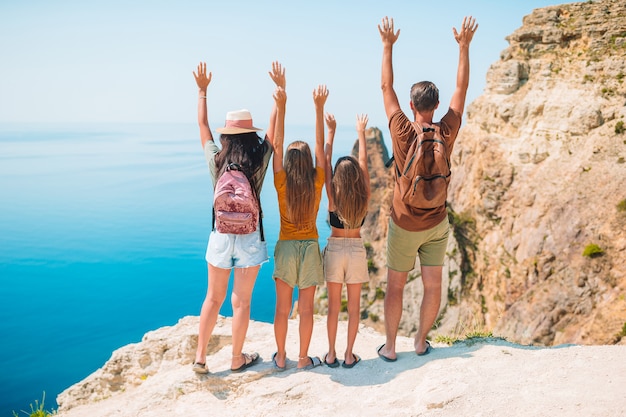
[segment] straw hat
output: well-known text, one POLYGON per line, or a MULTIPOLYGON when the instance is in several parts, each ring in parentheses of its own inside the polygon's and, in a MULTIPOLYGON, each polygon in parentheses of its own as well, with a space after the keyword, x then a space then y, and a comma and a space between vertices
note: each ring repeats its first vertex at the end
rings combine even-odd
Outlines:
POLYGON ((229 134, 237 134, 253 132, 263 130, 253 126, 252 117, 249 111, 245 109, 240 109, 242 110, 231 111, 227 113, 226 118, 225 127, 215 129, 218 133, 229 134))

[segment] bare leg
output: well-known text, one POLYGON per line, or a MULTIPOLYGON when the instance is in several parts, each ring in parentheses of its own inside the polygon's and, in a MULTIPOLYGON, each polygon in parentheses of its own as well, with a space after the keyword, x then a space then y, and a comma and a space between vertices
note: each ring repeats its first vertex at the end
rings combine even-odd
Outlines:
POLYGON ((208 287, 206 296, 201 309, 200 318, 198 344, 196 353, 195 362, 203 364, 206 363, 206 351, 209 340, 217 320, 217 317, 226 295, 231 270, 216 267, 208 263, 208 287))
POLYGON ((352 364, 356 359, 353 354, 353 349, 358 330, 360 319, 360 314, 361 284, 347 284, 348 310, 348 323, 347 346, 344 358, 344 361, 348 364, 352 364))
POLYGON ((279 279, 275 279, 276 293, 277 297, 274 321, 274 330, 277 347, 276 363, 280 367, 284 367, 286 363, 286 341, 288 326, 288 321, 292 306, 292 302, 293 288, 281 280, 279 279))
POLYGON ((335 347, 338 323, 338 317, 341 304, 341 293, 343 284, 331 282, 327 282, 328 298, 328 305, 327 328, 328 340, 329 344, 328 353, 325 360, 329 363, 333 363, 336 358, 336 352, 335 347))
POLYGON ((233 310, 232 333, 232 350, 231 369, 238 368, 245 363, 245 359, 242 355, 242 350, 250 319, 250 306, 252 293, 256 279, 260 266, 245 268, 235 268, 234 277, 234 283, 231 301, 233 310))
POLYGON ((388 268, 387 281, 387 291, 385 295, 384 305, 386 342, 380 353, 391 359, 396 359, 396 354, 395 343, 398 329, 403 309, 403 292, 408 276, 408 272, 400 272, 388 268))
POLYGON ((431 329, 438 315, 441 301, 442 266, 422 266, 421 269, 424 288, 424 293, 422 303, 420 307, 420 322, 418 330, 415 336, 415 340, 414 345, 416 353, 421 353, 425 351, 427 347, 426 340, 427 336, 431 329))
POLYGON ((299 289, 298 301, 299 319, 299 326, 300 346, 298 368, 301 368, 311 364, 311 362, 308 358, 308 351, 312 335, 313 327, 313 309, 316 286, 312 286, 303 289, 299 289))

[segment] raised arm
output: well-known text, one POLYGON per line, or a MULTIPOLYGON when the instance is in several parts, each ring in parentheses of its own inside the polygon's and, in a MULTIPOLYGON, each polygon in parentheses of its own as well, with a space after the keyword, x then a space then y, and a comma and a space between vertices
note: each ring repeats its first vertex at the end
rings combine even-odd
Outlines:
POLYGON ((333 145, 336 127, 336 121, 333 114, 327 113, 325 117, 327 128, 327 135, 324 152, 325 152, 325 186, 327 194, 329 207, 329 211, 334 211, 334 200, 332 194, 332 175, 333 171, 332 160, 333 145))
POLYGON ((283 166, 284 144, 284 128, 286 104, 287 97, 285 90, 281 87, 277 87, 274 94, 276 113, 276 121, 274 129, 274 136, 273 141, 274 145, 273 164, 273 169, 274 173, 278 172, 284 169, 283 166))
MULTIPOLYGON (((268 72, 272 80, 273 80, 277 87, 281 87, 284 91, 286 87, 286 82, 285 71, 279 62, 275 61, 272 64, 272 71, 268 72)), ((274 138, 275 127, 277 114, 277 110, 276 101, 274 103, 271 114, 270 119, 270 123, 266 135, 267 139, 271 146, 273 146, 274 138)))
POLYGON ((393 76, 392 57, 393 45, 399 36, 400 30, 394 33, 394 25, 393 20, 386 17, 382 19, 382 24, 378 26, 379 31, 383 45, 382 71, 381 82, 381 86, 386 114, 388 119, 395 111, 400 110, 398 99, 393 87, 393 76))
POLYGON ((453 33, 455 39, 459 45, 459 58, 457 74, 456 87, 450 102, 450 108, 459 114, 463 113, 469 81, 469 72, 470 68, 469 57, 469 47, 475 32, 479 25, 475 23, 475 19, 471 17, 464 17, 459 33, 453 26, 453 33))
POLYGON ((316 167, 325 168, 324 141, 324 106, 329 93, 326 85, 319 85, 313 92, 313 97, 315 106, 316 118, 316 126, 315 155, 315 163, 316 167))
POLYGON ((201 144, 203 148, 208 140, 213 141, 213 137, 208 123, 207 102, 207 88, 210 83, 212 76, 212 72, 206 73, 206 63, 200 62, 197 68, 197 73, 193 72, 195 80, 199 90, 198 91, 199 95, 198 100, 198 122, 200 130, 200 134, 201 144))
POLYGON ((370 178, 368 168, 367 146, 366 141, 365 134, 365 130, 367 126, 368 120, 368 116, 365 114, 357 115, 356 129, 358 136, 358 150, 359 148, 358 159, 359 165, 361 169, 365 179, 365 183, 368 197, 370 194, 370 178))

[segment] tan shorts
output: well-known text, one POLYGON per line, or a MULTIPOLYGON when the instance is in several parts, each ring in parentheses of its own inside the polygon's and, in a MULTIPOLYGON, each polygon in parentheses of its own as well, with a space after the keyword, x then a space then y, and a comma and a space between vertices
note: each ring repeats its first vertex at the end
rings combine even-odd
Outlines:
POLYGON ((297 286, 301 289, 323 284, 323 272, 322 259, 318 241, 316 240, 279 240, 276 244, 274 254, 274 271, 273 275, 274 279, 279 279, 293 288, 297 286))
POLYGON ((387 246, 387 267, 399 272, 407 272, 412 270, 415 266, 416 255, 419 255, 420 263, 421 266, 442 266, 444 261, 447 245, 449 233, 449 222, 447 216, 441 223, 428 230, 416 232, 407 231, 396 225, 390 217, 387 246))
POLYGON ((369 281, 366 250, 363 244, 362 238, 345 238, 329 237, 327 245, 323 251, 324 275, 327 282, 353 284, 359 284, 369 281))

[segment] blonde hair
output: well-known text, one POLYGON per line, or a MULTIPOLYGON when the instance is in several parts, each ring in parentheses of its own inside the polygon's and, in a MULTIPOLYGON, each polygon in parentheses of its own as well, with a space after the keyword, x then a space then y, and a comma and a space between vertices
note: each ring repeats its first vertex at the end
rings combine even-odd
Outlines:
POLYGON ((315 185, 316 173, 311 152, 307 143, 302 141, 294 141, 288 147, 285 154, 284 163, 284 167, 287 179, 286 190, 287 216, 291 222, 301 229, 309 227, 311 222, 315 222, 314 216, 315 196, 315 185))
POLYGON ((360 227, 367 213, 369 196, 367 191, 366 180, 359 164, 355 158, 351 156, 340 157, 336 163, 332 180, 332 194, 335 206, 335 213, 342 222, 346 229, 356 229, 360 227))

